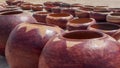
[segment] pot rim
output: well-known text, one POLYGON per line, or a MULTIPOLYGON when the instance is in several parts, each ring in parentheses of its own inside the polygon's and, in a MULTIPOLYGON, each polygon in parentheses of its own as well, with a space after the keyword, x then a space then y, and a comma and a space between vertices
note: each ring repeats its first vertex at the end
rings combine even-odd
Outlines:
POLYGON ((100 31, 101 33, 101 31, 106 33, 109 32, 115 32, 119 30, 120 30, 120 26, 116 24, 110 23, 93 23, 95 24, 90 24, 88 27, 88 29, 92 29, 98 31, 100 31), (108 30, 99 29, 92 27, 94 25, 112 25, 118 27, 118 29, 108 30))
POLYGON ((62 34, 57 36, 61 39, 62 39, 70 41, 77 41, 84 40, 82 41, 93 39, 91 40, 98 39, 104 39, 108 37, 108 35, 104 33, 96 31, 88 30, 72 30, 74 31, 69 31, 62 33, 60 33, 62 34), (87 32, 87 31, 90 32, 94 32, 100 35, 101 35, 101 36, 94 38, 87 38, 89 39, 85 38, 87 39, 81 39, 83 38, 79 39, 81 38, 77 39, 74 38, 74 39, 64 37, 65 34, 69 34, 73 32, 84 32, 82 31, 87 32))

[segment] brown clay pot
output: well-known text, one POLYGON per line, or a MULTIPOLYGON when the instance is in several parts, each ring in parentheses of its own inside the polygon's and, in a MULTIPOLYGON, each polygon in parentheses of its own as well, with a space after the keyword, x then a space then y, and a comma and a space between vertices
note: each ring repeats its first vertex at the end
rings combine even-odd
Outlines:
POLYGON ((75 18, 75 11, 77 11, 73 8, 62 8, 61 11, 61 13, 68 13, 74 16, 75 18))
POLYGON ((61 13, 61 7, 55 6, 57 7, 54 7, 50 10, 54 13, 61 13))
POLYGON ((118 24, 120 25, 120 12, 116 12, 118 13, 114 12, 107 15, 107 21, 111 23, 118 24))
POLYGON ((6 42, 8 38, 10 33, 16 25, 20 24, 21 23, 27 22, 31 23, 35 23, 36 21, 32 16, 28 14, 21 11, 8 11, 0 13, 0 22, 1 20, 0 27, 0 55, 4 55, 5 45, 6 47, 6 42))
POLYGON ((71 4, 71 7, 83 7, 83 5, 78 3, 73 3, 75 4, 71 4))
POLYGON ((54 2, 48 1, 47 1, 43 3, 45 7, 46 6, 53 6, 54 4, 54 2))
POLYGON ((94 6, 89 5, 85 5, 80 8, 82 10, 89 11, 93 11, 94 7, 94 6))
POLYGON ((32 10, 35 11, 42 11, 43 9, 43 5, 41 4, 33 4, 32 6, 32 10))
POLYGON ((31 10, 33 4, 31 3, 24 3, 21 5, 21 9, 26 10, 31 10))
POLYGON ((73 19, 69 21, 68 21, 67 25, 67 29, 70 30, 86 30, 89 25, 92 24, 96 23, 95 19, 91 18, 76 18, 78 19, 73 19))
POLYGON ((6 49, 6 56, 8 63, 10 67, 11 68, 38 68, 38 65, 39 57, 44 46, 48 41, 51 38, 55 35, 59 33, 61 33, 61 29, 59 27, 55 26, 46 25, 40 24, 33 24, 27 23, 23 23, 19 25, 12 31, 12 34, 11 32, 10 36, 7 42, 6 49))
POLYGON ((75 12, 75 16, 81 18, 90 18, 90 15, 89 15, 91 11, 80 10, 76 10, 75 12))
POLYGON ((110 11, 106 10, 108 11, 94 11, 90 13, 90 17, 95 19, 96 21, 101 22, 106 22, 106 17, 109 13, 110 15, 110 11))
POLYGON ((119 33, 120 33, 120 26, 115 24, 110 24, 110 23, 96 23, 96 24, 91 24, 91 25, 89 25, 88 30, 100 31, 99 32, 102 32, 107 34, 115 38, 115 39, 118 40, 118 37, 120 39, 120 34, 119 33), (119 35, 117 35, 118 33, 119 35), (118 32, 119 32, 119 33, 118 32), (117 37, 116 36, 117 36, 117 37))
POLYGON ((39 12, 35 12, 33 15, 33 16, 37 21, 42 23, 46 23, 46 18, 49 13, 50 12, 45 12, 37 11, 39 12))
POLYGON ((53 5, 58 6, 59 6, 64 2, 59 1, 55 1, 54 3, 53 1, 53 5))
POLYGON ((67 3, 62 3, 60 6, 60 7, 69 8, 71 7, 71 4, 67 3))
POLYGON ((25 2, 23 1, 19 1, 15 0, 11 1, 12 0, 8 0, 5 2, 9 5, 17 5, 18 6, 22 4, 23 3, 25 2))
POLYGON ((109 10, 109 7, 107 6, 95 6, 93 10, 96 11, 105 11, 109 10))
POLYGON ((119 57, 120 59, 120 43, 116 42, 114 39, 107 35, 106 34, 94 31, 80 30, 82 31, 73 31, 64 33, 61 35, 56 36, 49 41, 44 48, 41 54, 39 62, 39 68, 119 68, 120 62, 119 57), (112 61, 112 65, 111 63, 112 61))
POLYGON ((45 6, 44 9, 48 12, 52 12, 52 8, 57 7, 55 6, 45 6))
POLYGON ((120 12, 120 8, 110 8, 109 7, 110 11, 115 12, 120 12))
POLYGON ((52 14, 48 14, 46 20, 47 24, 51 24, 56 25, 64 29, 66 28, 66 26, 67 22, 73 18, 73 16, 69 14, 63 13, 50 13, 52 14))

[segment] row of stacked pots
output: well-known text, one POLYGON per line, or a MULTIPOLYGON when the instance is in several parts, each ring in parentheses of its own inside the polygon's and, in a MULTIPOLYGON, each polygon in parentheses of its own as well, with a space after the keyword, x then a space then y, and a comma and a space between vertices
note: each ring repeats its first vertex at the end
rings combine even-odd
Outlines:
MULTIPOLYGON (((115 12, 111 12, 107 15, 103 13, 98 14, 95 14, 95 17, 91 17, 91 14, 93 14, 93 11, 91 11, 93 6, 86 5, 84 8, 79 4, 72 4, 72 5, 75 9, 75 13, 79 13, 78 18, 74 17, 78 15, 75 15, 71 14, 71 8, 72 10, 71 5, 61 2, 45 2, 43 8, 48 9, 50 10, 46 12, 40 10, 37 12, 33 13, 33 16, 25 12, 19 8, 9 7, 5 7, 8 9, 2 9, 0 13, 0 22, 1 20, 0 27, 0 55, 5 55, 6 58, 10 67, 11 68, 119 68, 120 64, 120 55, 119 57, 120 49, 120 25, 119 27, 120 19, 120 15, 118 10, 111 10, 115 12), (55 7, 54 6, 64 7, 65 11, 66 12, 61 12, 57 13, 51 12, 51 7, 55 7), (109 21, 106 24, 105 18, 103 21, 103 17, 111 20, 109 21), (81 10, 76 10, 76 8, 74 7, 79 7, 83 9, 81 10), (101 20, 96 20, 101 18, 104 23, 101 23, 101 20), (86 15, 86 11, 87 13, 89 16, 86 15)), ((20 7, 24 10, 23 5, 32 5, 29 3, 22 3, 19 7, 20 7)), ((101 7, 99 10, 103 10, 101 7)), ((39 5, 34 5, 37 6, 39 5)), ((107 11, 102 11, 105 12, 107 11)))

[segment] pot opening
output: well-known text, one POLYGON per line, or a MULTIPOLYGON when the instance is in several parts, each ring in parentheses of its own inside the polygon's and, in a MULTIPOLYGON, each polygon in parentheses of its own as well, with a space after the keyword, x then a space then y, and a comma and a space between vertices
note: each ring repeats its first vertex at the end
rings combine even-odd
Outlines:
POLYGON ((119 13, 115 12, 117 13, 113 13, 110 15, 115 16, 120 16, 120 13, 118 12, 119 13))
POLYGON ((78 24, 91 22, 93 20, 89 18, 80 18, 78 19, 74 19, 69 22, 71 23, 78 24))
POLYGON ((50 14, 50 16, 55 17, 68 17, 69 15, 70 14, 62 13, 57 13, 53 14, 50 14))
POLYGON ((81 31, 77 30, 79 31, 73 31, 66 33, 63 34, 62 37, 68 39, 91 39, 103 37, 103 34, 98 32, 86 30, 79 30, 81 31))
POLYGON ((24 12, 20 11, 9 11, 1 14, 2 15, 9 15, 20 14, 24 12))
POLYGON ((92 24, 90 27, 97 29, 104 30, 115 30, 120 29, 120 27, 118 25, 112 24, 92 24))

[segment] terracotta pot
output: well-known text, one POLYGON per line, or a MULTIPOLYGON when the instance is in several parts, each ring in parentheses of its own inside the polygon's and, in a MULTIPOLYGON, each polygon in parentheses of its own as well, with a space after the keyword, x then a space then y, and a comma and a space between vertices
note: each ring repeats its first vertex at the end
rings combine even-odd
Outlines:
POLYGON ((89 15, 91 11, 80 10, 76 10, 75 13, 76 17, 83 18, 90 18, 90 15, 89 15))
POLYGON ((44 46, 50 38, 57 34, 57 33, 61 33, 61 29, 59 27, 55 26, 46 25, 40 24, 35 24, 23 23, 19 25, 12 31, 12 34, 11 32, 10 36, 7 42, 6 51, 6 56, 8 63, 10 67, 11 68, 38 68, 38 65, 39 57, 44 46))
POLYGON ((55 2, 48 1, 44 2, 43 4, 46 6, 55 6, 53 5, 54 3, 55 2))
POLYGON ((94 7, 94 6, 89 5, 85 5, 79 9, 87 11, 93 11, 94 7))
POLYGON ((120 26, 120 13, 119 12, 117 13, 113 13, 115 12, 108 14, 107 17, 107 21, 115 24, 119 24, 120 26))
POLYGON ((59 6, 62 7, 70 8, 71 6, 71 4, 67 3, 63 3, 59 6))
POLYGON ((33 16, 37 21, 42 23, 46 23, 46 18, 49 13, 50 12, 45 12, 37 11, 39 12, 35 12, 33 15, 33 16))
POLYGON ((115 38, 115 39, 118 40, 118 37, 120 39, 120 34, 119 34, 120 33, 120 26, 115 24, 110 24, 110 23, 96 23, 96 24, 92 24, 88 27, 88 30, 100 31, 99 32, 102 32, 105 33, 115 38), (118 33, 119 35, 117 35, 118 33), (117 39, 116 36, 117 36, 117 39), (118 32, 119 32, 119 33, 118 32))
POLYGON ((71 4, 71 7, 83 7, 83 5, 78 3, 73 3, 75 4, 71 4))
POLYGON ((95 6, 93 10, 96 11, 105 11, 109 10, 109 7, 107 6, 95 6))
POLYGON ((61 13, 68 13, 74 16, 75 18, 75 11, 77 11, 73 8, 62 8, 61 11, 61 13))
POLYGON ((42 11, 43 9, 43 5, 41 4, 33 4, 32 6, 32 10, 35 11, 42 11))
POLYGON ((24 1, 20 1, 14 0, 15 1, 8 0, 5 2, 9 5, 18 5, 18 6, 22 4, 23 2, 24 4, 24 1))
POLYGON ((0 27, 0 55, 4 55, 4 53, 6 42, 10 33, 17 24, 18 26, 18 24, 26 22, 31 23, 35 23, 36 21, 32 16, 28 14, 21 11, 7 11, 9 12, 4 12, 0 13, 0 22, 1 20, 0 27))
POLYGON ((48 12, 52 12, 52 8, 57 7, 55 6, 45 6, 44 9, 48 12))
POLYGON ((44 48, 41 54, 39 62, 39 68, 119 68, 120 62, 119 60, 120 56, 120 43, 114 41, 114 39, 107 35, 99 32, 94 31, 90 31, 83 30, 79 31, 73 31, 65 33, 64 33, 61 35, 56 36, 49 41, 44 48), (112 65, 111 63, 112 61, 112 65))
POLYGON ((79 18, 77 19, 73 19, 69 21, 68 21, 67 25, 67 29, 70 30, 86 30, 89 25, 92 24, 96 23, 95 19, 91 18, 79 18))
POLYGON ((64 2, 56 1, 52 3, 54 4, 52 5, 59 6, 64 2))
POLYGON ((23 3, 21 6, 22 9, 25 10, 31 10, 33 4, 29 3, 23 3))
POLYGON ((106 17, 109 13, 110 15, 110 11, 94 11, 90 13, 90 17, 95 19, 96 21, 101 22, 106 22, 106 17))
POLYGON ((56 25, 64 29, 66 28, 66 26, 67 22, 73 18, 73 16, 69 14, 63 13, 50 13, 52 14, 48 14, 46 20, 47 24, 51 24, 56 25))
POLYGON ((57 6, 58 7, 54 7, 50 10, 54 13, 61 13, 61 8, 57 6))
POLYGON ((120 8, 109 8, 111 11, 116 12, 120 12, 120 8))

